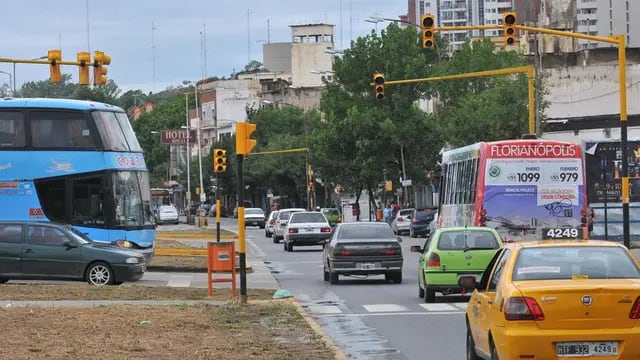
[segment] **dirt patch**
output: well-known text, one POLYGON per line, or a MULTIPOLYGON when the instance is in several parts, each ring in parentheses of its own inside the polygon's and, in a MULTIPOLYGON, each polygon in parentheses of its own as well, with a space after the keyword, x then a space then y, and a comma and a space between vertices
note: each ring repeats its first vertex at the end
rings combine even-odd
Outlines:
POLYGON ((152 259, 150 263, 151 266, 162 266, 185 267, 195 267, 200 268, 207 269, 207 256, 175 256, 155 255, 152 259))
MULTIPOLYGON (((232 299, 230 288, 215 287, 213 297, 207 297, 207 288, 184 288, 154 287, 130 285, 122 286, 110 286, 98 287, 80 283, 76 284, 50 285, 28 284, 30 285, 8 283, 0 285, 0 300, 18 301, 23 300, 199 300, 203 299, 214 300, 228 300, 232 299)), ((247 289, 248 300, 270 300, 275 291, 271 289, 247 289)), ((7 358, 0 355, 0 359, 7 358)))
POLYGON ((3 324, 1 334, 3 344, 0 348, 0 359, 102 359, 106 358, 125 359, 223 359, 234 360, 257 359, 301 359, 316 360, 335 359, 335 355, 310 328, 292 304, 275 303, 271 304, 231 304, 220 306, 170 306, 166 307, 124 306, 85 308, 57 308, 53 309, 27 308, 0 309, 3 324))
POLYGON ((155 248, 164 249, 202 249, 202 247, 198 247, 188 244, 188 242, 184 240, 173 240, 161 239, 157 239, 155 242, 155 248))

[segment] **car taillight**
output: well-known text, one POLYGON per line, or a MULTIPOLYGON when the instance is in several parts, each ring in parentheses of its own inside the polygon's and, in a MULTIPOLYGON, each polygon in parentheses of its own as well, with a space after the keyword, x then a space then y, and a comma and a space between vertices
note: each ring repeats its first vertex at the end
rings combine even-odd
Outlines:
POLYGON ((629 318, 632 319, 640 319, 640 295, 635 301, 629 314, 629 318))
POLYGON ((349 256, 353 255, 353 252, 351 251, 346 250, 341 246, 337 246, 334 250, 333 254, 335 255, 333 256, 349 256))
POLYGON ((329 227, 323 227, 322 229, 321 227, 321 232, 324 233, 329 233, 331 232, 331 228, 329 227))
POLYGON ((404 220, 404 218, 402 217, 398 217, 396 221, 399 222, 403 222, 404 220))
POLYGON ((429 258, 428 261, 427 266, 430 267, 439 267, 441 266, 440 259, 439 255, 435 253, 432 253, 429 258))
POLYGON ((382 253, 385 255, 397 255, 401 253, 401 248, 399 244, 393 244, 390 249, 386 249, 382 250, 382 253))
POLYGON ((271 225, 275 224, 275 220, 273 219, 269 221, 270 226, 271 225))
POLYGON ((511 297, 506 300, 504 315, 506 320, 534 320, 539 321, 544 320, 544 315, 536 300, 530 297, 511 297))
POLYGON ((289 228, 288 231, 288 233, 292 234, 293 233, 298 233, 298 229, 296 228, 289 228))

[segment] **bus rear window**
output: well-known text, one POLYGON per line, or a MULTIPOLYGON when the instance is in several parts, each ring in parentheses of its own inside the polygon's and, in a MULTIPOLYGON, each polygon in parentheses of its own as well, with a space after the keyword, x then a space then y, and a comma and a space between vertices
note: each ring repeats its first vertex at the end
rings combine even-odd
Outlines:
POLYGON ((1 111, 0 114, 0 147, 4 148, 9 147, 25 147, 25 139, 23 115, 21 112, 1 111))

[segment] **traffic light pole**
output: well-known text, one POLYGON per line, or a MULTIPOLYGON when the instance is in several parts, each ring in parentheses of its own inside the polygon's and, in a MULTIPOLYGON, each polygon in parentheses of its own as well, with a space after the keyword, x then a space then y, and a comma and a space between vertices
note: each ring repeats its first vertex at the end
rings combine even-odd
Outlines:
POLYGON ((237 158, 237 183, 238 211, 239 255, 240 277, 240 295, 241 303, 247 303, 246 262, 246 241, 245 234, 244 203, 243 161, 244 155, 238 153, 237 158))
MULTIPOLYGON (((452 80, 468 78, 483 77, 523 73, 527 73, 528 81, 528 111, 529 133, 536 134, 535 119, 535 68, 531 64, 526 66, 476 72, 427 78, 409 79, 403 80, 385 81, 385 85, 390 85, 416 83, 435 81, 452 80)), ((369 85, 377 85, 374 81, 369 85)))
POLYGON ((220 205, 221 203, 219 195, 219 176, 217 172, 215 177, 216 183, 215 197, 216 201, 215 203, 216 209, 216 241, 220 243, 221 235, 221 225, 220 223, 221 209, 220 205))

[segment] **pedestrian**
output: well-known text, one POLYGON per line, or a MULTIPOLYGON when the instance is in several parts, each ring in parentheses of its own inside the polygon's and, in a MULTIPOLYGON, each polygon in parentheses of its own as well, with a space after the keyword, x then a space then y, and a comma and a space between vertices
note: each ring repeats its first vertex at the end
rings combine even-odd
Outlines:
POLYGON ((388 204, 387 204, 383 211, 383 213, 384 221, 390 225, 391 225, 392 219, 392 209, 390 205, 388 204))

